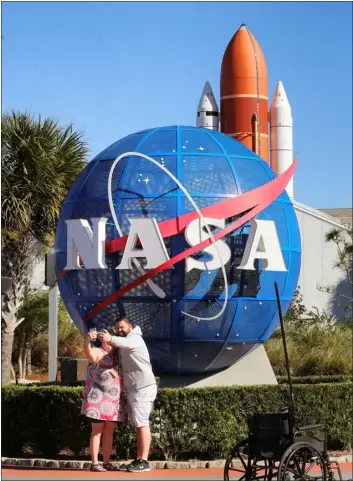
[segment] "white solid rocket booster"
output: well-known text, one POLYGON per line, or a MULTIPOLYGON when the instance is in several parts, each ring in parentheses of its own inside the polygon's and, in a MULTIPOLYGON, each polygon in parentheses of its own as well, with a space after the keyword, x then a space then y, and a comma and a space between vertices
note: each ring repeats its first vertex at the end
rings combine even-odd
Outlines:
POLYGON ((198 107, 197 112, 196 126, 212 130, 218 130, 219 120, 219 111, 216 100, 209 82, 207 81, 205 84, 200 100, 198 107))
MULTIPOLYGON (((271 105, 269 114, 270 128, 270 165, 273 171, 278 175, 282 173, 289 168, 293 161, 293 138, 292 123, 291 108, 285 91, 282 83, 280 80, 277 85, 271 105)), ((288 184, 286 190, 290 198, 293 198, 293 177, 288 184)))

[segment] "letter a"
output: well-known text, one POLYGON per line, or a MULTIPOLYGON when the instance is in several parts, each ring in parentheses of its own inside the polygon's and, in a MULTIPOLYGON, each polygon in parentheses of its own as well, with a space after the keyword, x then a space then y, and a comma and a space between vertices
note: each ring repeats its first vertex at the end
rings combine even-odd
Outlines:
POLYGON ((152 269, 160 265, 169 259, 163 240, 156 221, 154 218, 134 218, 129 219, 131 226, 124 253, 121 262, 117 268, 118 269, 131 269, 131 261, 135 258, 146 258, 147 260, 146 269, 152 269), (142 248, 138 249, 134 249, 139 238, 142 248))
POLYGON ((81 256, 83 265, 87 269, 98 269, 107 268, 105 261, 105 240, 106 236, 105 227, 108 218, 91 218, 93 228, 92 230, 87 220, 79 219, 66 220, 67 228, 67 264, 64 270, 70 270, 81 269, 79 260, 81 256))
POLYGON ((287 271, 284 261, 274 221, 270 220, 261 220, 251 219, 251 228, 245 249, 243 258, 238 268, 238 269, 249 270, 255 270, 254 265, 254 259, 260 259, 264 260, 262 269, 269 271, 287 271))

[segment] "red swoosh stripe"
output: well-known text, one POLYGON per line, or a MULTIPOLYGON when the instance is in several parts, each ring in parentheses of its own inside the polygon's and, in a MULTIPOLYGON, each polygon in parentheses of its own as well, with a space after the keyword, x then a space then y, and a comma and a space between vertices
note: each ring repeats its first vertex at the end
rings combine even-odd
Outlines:
MULTIPOLYGON (((293 164, 283 173, 268 183, 258 188, 236 197, 231 198, 211 206, 201 209, 203 216, 220 216, 224 218, 230 217, 252 209, 249 212, 213 236, 217 240, 239 228, 263 210, 269 205, 282 193, 292 176, 296 166, 296 159, 293 164)), ((212 240, 208 238, 197 245, 182 252, 115 292, 100 303, 89 312, 84 320, 85 324, 91 318, 111 303, 115 301, 132 289, 182 260, 212 244, 212 240)), ((163 224, 166 225, 163 237, 174 235, 186 227, 191 220, 198 217, 196 211, 177 218, 171 219, 160 224, 161 233, 163 224)), ((123 238, 117 239, 121 241, 123 238)))
MULTIPOLYGON (((271 182, 239 196, 232 197, 220 202, 204 208, 200 209, 203 217, 228 218, 245 211, 251 208, 255 205, 253 201, 254 196, 262 196, 263 188, 271 183, 271 182)), ((178 234, 184 230, 192 220, 199 218, 197 212, 193 211, 184 215, 163 221, 158 225, 163 239, 164 238, 178 234)), ((105 246, 105 253, 110 254, 124 249, 127 243, 128 235, 107 242, 105 246)), ((63 269, 57 277, 56 282, 60 280, 62 276, 69 271, 63 269)), ((292 173, 294 170, 296 161, 295 160, 289 169, 293 168, 292 173)))

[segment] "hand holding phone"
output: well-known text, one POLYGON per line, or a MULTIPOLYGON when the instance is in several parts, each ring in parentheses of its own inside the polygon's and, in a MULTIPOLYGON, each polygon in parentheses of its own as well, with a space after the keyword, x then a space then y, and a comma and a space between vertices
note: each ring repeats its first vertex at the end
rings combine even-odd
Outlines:
POLYGON ((95 328, 91 328, 88 333, 87 336, 87 337, 90 341, 94 341, 96 340, 98 336, 97 329, 95 328))
POLYGON ((107 330, 105 329, 100 329, 99 333, 98 334, 98 338, 99 338, 101 342, 110 342, 111 340, 111 336, 107 330))

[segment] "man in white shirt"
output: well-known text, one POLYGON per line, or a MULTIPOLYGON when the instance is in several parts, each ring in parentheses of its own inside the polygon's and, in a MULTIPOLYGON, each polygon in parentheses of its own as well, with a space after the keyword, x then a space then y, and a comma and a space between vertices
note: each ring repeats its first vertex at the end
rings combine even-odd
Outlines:
POLYGON ((108 332, 100 333, 98 337, 102 341, 109 342, 120 349, 123 373, 123 383, 126 391, 128 403, 129 420, 131 425, 137 428, 137 457, 133 462, 126 466, 122 466, 121 469, 131 472, 142 472, 151 470, 147 461, 151 442, 151 435, 149 425, 149 418, 153 408, 153 403, 156 397, 157 389, 155 378, 153 373, 148 350, 146 345, 142 337, 141 329, 137 326, 134 328, 130 320, 126 317, 117 321, 115 327, 117 336, 111 336, 108 332))

